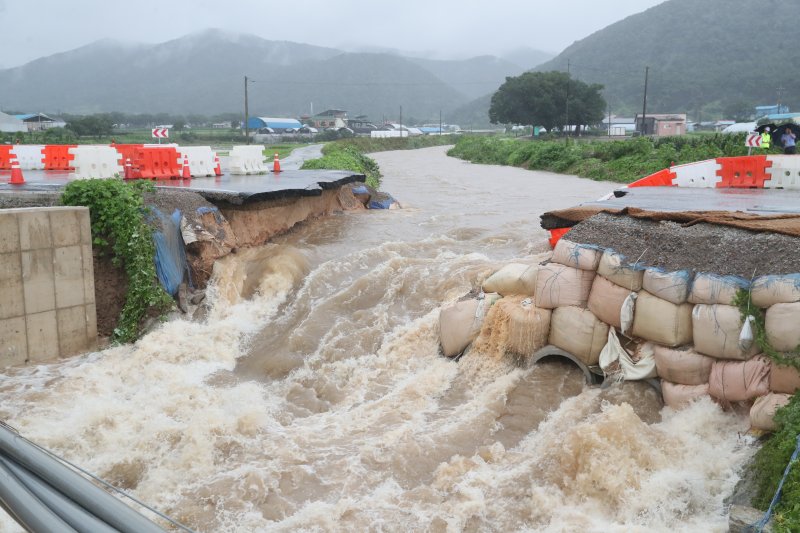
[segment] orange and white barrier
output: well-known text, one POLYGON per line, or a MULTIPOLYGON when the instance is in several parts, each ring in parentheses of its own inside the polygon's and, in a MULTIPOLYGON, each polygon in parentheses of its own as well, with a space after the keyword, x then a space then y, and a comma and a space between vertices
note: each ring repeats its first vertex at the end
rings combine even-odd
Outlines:
POLYGON ((82 145, 70 149, 69 152, 73 158, 72 163, 74 167, 74 173, 70 175, 76 179, 101 179, 110 178, 123 175, 123 167, 120 161, 121 157, 118 151, 114 148, 110 146, 96 146, 82 145))
POLYGON ((188 162, 189 172, 192 177, 208 177, 215 176, 215 161, 216 153, 212 150, 210 146, 195 146, 191 147, 177 147, 182 160, 186 159, 188 162))
POLYGON ((264 145, 241 145, 233 147, 230 153, 230 170, 231 174, 243 175, 252 174, 262 174, 268 172, 269 170, 265 163, 263 151, 264 151, 264 145))
POLYGON ((21 169, 26 170, 40 170, 45 168, 44 161, 44 145, 14 145, 11 149, 12 154, 16 155, 16 157, 21 169))

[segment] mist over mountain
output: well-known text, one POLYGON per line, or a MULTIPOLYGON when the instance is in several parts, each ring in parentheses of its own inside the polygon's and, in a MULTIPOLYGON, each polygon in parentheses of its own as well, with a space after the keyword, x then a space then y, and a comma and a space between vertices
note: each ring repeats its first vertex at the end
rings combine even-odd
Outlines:
POLYGON ((745 105, 774 104, 782 87, 782 101, 795 108, 800 107, 800 49, 792 40, 800 13, 800 2, 729 0, 671 0, 611 25, 573 44, 552 60, 538 66, 536 70, 566 70, 568 61, 575 77, 583 81, 604 84, 606 97, 613 110, 641 110, 645 67, 650 66, 648 109, 657 112, 719 112, 738 103, 745 105))
POLYGON ((105 39, 77 49, 38 59, 24 65, 0 71, 0 108, 8 110, 79 113, 116 111, 214 114, 241 110, 243 106, 243 76, 255 81, 249 87, 250 114, 295 116, 309 111, 312 103, 316 111, 331 107, 348 110, 351 114, 365 114, 377 120, 386 115, 395 116, 402 104, 406 117, 432 118, 498 86, 506 76, 518 74, 522 69, 516 64, 491 56, 454 61, 407 58, 393 53, 348 53, 335 49, 284 41, 269 41, 259 37, 216 30, 207 30, 159 44, 131 44, 105 39))

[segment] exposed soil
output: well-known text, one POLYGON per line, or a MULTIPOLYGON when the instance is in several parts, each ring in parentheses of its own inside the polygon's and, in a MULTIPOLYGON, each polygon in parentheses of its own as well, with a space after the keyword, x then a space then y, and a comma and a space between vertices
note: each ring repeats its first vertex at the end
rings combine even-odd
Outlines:
POLYGON ((685 227, 678 223, 665 221, 657 222, 601 213, 579 223, 568 232, 566 238, 576 242, 610 248, 625 255, 631 262, 638 261, 647 266, 655 266, 669 270, 690 269, 700 272, 710 272, 722 275, 738 275, 749 279, 755 275, 799 273, 800 269, 800 238, 771 233, 757 233, 731 227, 701 223, 685 227))
POLYGON ((112 264, 110 255, 98 255, 98 248, 93 248, 93 261, 95 288, 95 295, 98 337, 110 337, 117 324, 120 313, 124 305, 128 286, 127 277, 123 269, 112 264))

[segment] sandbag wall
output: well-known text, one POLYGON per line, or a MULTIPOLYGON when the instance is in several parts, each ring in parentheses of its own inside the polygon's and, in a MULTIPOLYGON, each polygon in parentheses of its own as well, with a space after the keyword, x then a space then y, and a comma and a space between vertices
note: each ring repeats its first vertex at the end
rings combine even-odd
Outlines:
POLYGON ((760 277, 753 280, 684 270, 669 272, 631 262, 613 250, 574 243, 563 238, 557 243, 550 261, 538 265, 508 264, 484 281, 481 300, 467 299, 441 309, 440 324, 443 352, 450 357, 460 354, 471 342, 474 349, 495 353, 502 352, 527 357, 549 344, 569 353, 590 367, 600 367, 607 379, 628 380, 660 378, 665 405, 678 409, 700 397, 709 396, 726 408, 750 408, 751 424, 755 429, 774 430, 772 419, 777 408, 786 404, 800 385, 800 373, 792 367, 779 366, 759 352, 751 322, 746 324, 733 300, 740 289, 750 290, 752 304, 765 310, 767 340, 777 351, 792 352, 800 343, 800 274, 760 277))

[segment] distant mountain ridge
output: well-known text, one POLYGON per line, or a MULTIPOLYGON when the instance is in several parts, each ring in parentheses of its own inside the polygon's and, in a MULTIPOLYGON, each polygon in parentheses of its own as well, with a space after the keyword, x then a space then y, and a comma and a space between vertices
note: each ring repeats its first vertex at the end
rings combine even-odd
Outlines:
MULTIPOLYGON (((729 108, 752 109, 757 105, 773 104, 779 100, 800 112, 800 49, 791 42, 781 45, 782 41, 794 35, 793 29, 800 17, 800 2, 754 2, 747 0, 670 0, 645 11, 626 18, 574 43, 554 58, 537 66, 536 71, 570 71, 574 78, 589 83, 599 83, 605 86, 604 95, 612 112, 622 114, 641 113, 644 89, 645 67, 649 65, 648 112, 689 113, 695 117, 724 116, 729 108)), ((491 93, 456 107, 451 115, 454 121, 465 123, 485 117, 478 125, 487 125, 491 93)))
POLYGON ((117 112, 157 112, 210 114, 237 111, 243 108, 243 78, 246 74, 255 82, 248 88, 251 114, 296 116, 311 109, 338 108, 380 120, 384 115, 391 116, 403 106, 405 117, 432 118, 500 85, 506 76, 519 74, 524 68, 491 55, 460 61, 442 61, 408 58, 394 54, 346 53, 336 49, 283 41, 269 41, 256 36, 216 30, 206 30, 159 44, 128 44, 106 39, 69 51, 38 59, 18 67, 0 70, 0 106, 5 109, 74 113, 117 112))
POLYGON ((797 109, 800 105, 800 49, 791 41, 800 15, 800 2, 754 2, 747 0, 671 0, 609 26, 573 44, 552 60, 537 66, 536 71, 565 70, 569 60, 573 74, 583 81, 604 84, 612 110, 635 110, 641 108, 645 67, 650 66, 648 109, 655 112, 692 112, 703 109, 720 110, 737 102, 751 105, 776 103, 779 87, 783 87, 783 102, 797 109))

